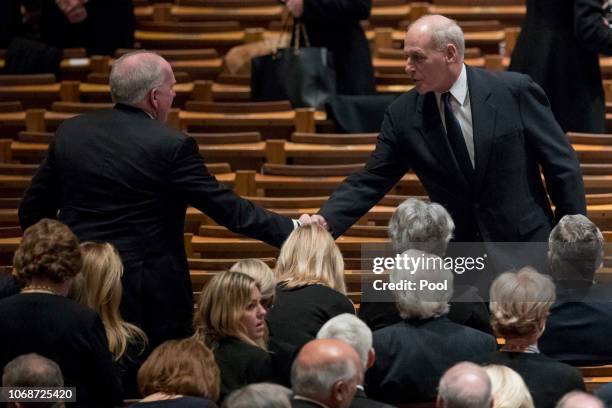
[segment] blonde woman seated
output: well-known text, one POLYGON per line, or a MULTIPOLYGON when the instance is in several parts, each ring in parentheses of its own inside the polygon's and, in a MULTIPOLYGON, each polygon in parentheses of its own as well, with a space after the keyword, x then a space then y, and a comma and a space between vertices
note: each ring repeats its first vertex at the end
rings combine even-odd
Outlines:
POLYGON ((124 398, 137 398, 139 395, 136 382, 136 376, 138 369, 146 357, 144 351, 147 341, 146 334, 136 326, 126 322, 122 319, 119 309, 122 296, 122 287, 121 278, 123 274, 123 266, 119 254, 111 244, 107 243, 84 242, 80 245, 83 261, 80 278, 75 286, 75 297, 79 302, 88 306, 99 314, 104 325, 109 344, 110 350, 118 366, 122 381, 124 398))
POLYGON ((146 360, 138 372, 138 382, 141 393, 146 397, 131 407, 146 408, 213 408, 218 407, 215 403, 219 394, 219 371, 212 352, 200 341, 194 338, 189 338, 180 340, 170 340, 157 347, 146 360))
POLYGON ((275 307, 269 312, 267 320, 273 337, 299 348, 309 341, 316 338, 317 333, 324 323, 337 315, 345 313, 355 314, 354 306, 347 296, 344 278, 344 263, 341 253, 329 232, 316 224, 302 225, 292 232, 281 248, 276 268, 280 283, 277 288, 275 307))
POLYGON ((585 388, 580 372, 575 368, 552 359, 540 353, 537 344, 538 339, 543 333, 550 307, 555 300, 555 287, 550 277, 539 273, 530 267, 525 267, 516 272, 507 272, 496 278, 490 289, 490 306, 492 327, 497 337, 505 338, 505 344, 499 351, 478 358, 479 362, 506 365, 521 375, 530 391, 536 407, 541 408, 554 407, 557 401, 570 391, 585 388))
POLYGON ((245 273, 228 271, 219 273, 212 278, 203 291, 194 318, 195 336, 213 350, 221 375, 220 402, 232 391, 252 383, 270 381, 276 381, 271 353, 267 350, 265 317, 267 313, 261 302, 261 294, 258 283, 245 273))
POLYGON ((243 259, 235 263, 229 270, 233 272, 241 272, 246 274, 255 280, 260 285, 261 297, 261 303, 268 312, 274 304, 276 287, 276 277, 274 272, 266 263, 259 259, 250 258, 248 259, 243 259))
POLYGON ((533 400, 525 383, 519 374, 510 368, 502 365, 487 365, 484 368, 491 382, 493 399, 493 408, 534 408, 533 400))

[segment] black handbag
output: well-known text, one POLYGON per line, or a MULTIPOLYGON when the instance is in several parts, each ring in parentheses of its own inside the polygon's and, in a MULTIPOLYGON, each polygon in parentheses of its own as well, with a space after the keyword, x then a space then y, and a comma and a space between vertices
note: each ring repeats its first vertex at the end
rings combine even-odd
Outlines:
POLYGON ((294 33, 290 47, 276 50, 270 54, 252 59, 251 64, 251 96, 253 101, 289 100, 294 108, 303 107, 313 107, 318 108, 324 105, 329 96, 336 94, 336 83, 332 55, 326 48, 310 47, 305 27, 299 20, 294 23, 294 33), (300 47, 300 33, 303 34, 306 47, 300 47))

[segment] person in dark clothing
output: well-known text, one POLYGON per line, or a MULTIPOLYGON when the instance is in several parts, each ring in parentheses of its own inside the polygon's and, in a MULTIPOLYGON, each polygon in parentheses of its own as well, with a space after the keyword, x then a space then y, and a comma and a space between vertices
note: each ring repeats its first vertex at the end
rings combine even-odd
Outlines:
POLYGON ((56 362, 62 371, 66 387, 76 387, 76 398, 78 406, 114 406, 122 404, 121 387, 113 363, 103 324, 96 312, 66 297, 75 276, 79 273, 82 261, 78 240, 68 227, 55 220, 44 219, 26 230, 14 257, 14 276, 25 285, 20 293, 0 300, 0 332, 2 336, 0 342, 0 367, 4 367, 10 360, 22 354, 37 353, 56 362))
POLYGON ((333 54, 336 73, 337 87, 337 93, 350 95, 371 94, 376 93, 374 78, 374 74, 368 42, 359 21, 369 18, 372 5, 371 0, 283 0, 290 12, 295 18, 299 18, 305 25, 310 46, 327 48, 333 54))
POLYGON ((220 401, 222 401, 233 391, 249 384, 268 381, 280 383, 287 383, 286 379, 279 378, 283 373, 275 373, 275 358, 285 358, 269 352, 267 345, 266 309, 262 306, 259 285, 254 279, 244 273, 227 271, 215 275, 202 292, 194 318, 195 336, 212 349, 221 372, 220 401))
POLYGON ((346 287, 344 279, 344 264, 342 255, 330 234, 323 228, 314 224, 300 226, 292 233, 281 248, 276 267, 279 281, 274 308, 269 311, 267 319, 272 337, 298 348, 316 337, 318 331, 330 318, 343 313, 355 314, 354 306, 346 294, 346 287))
POLYGON ((527 13, 518 39, 512 54, 509 70, 530 75, 533 80, 543 88, 550 101, 552 112, 564 131, 604 133, 606 129, 605 120, 605 101, 599 64, 599 53, 612 54, 612 31, 604 20, 604 13, 601 0, 527 0, 527 13))
POLYGON ((495 279, 490 290, 490 305, 492 324, 496 336, 506 339, 500 351, 477 357, 479 363, 506 365, 520 374, 529 389, 536 407, 541 408, 553 408, 563 395, 575 389, 584 390, 585 386, 580 372, 575 368, 555 360, 540 353, 537 344, 546 324, 546 320, 549 310, 555 299, 555 287, 549 276, 540 274, 529 266, 515 272, 506 272, 495 279))
POLYGON ((138 372, 138 383, 141 394, 146 397, 130 406, 140 408, 217 408, 215 402, 219 395, 219 369, 216 363, 212 352, 200 340, 193 338, 178 340, 170 340, 157 347, 146 360, 138 372))

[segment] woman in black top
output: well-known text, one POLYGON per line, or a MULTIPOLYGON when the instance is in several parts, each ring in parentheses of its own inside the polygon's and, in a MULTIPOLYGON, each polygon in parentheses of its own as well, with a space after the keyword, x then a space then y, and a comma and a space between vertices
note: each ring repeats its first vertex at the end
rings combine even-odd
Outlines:
POLYGON ((200 340, 193 338, 178 340, 170 340, 157 347, 146 360, 138 372, 138 383, 141 393, 146 397, 131 407, 146 408, 217 408, 215 401, 219 394, 219 371, 212 352, 200 340))
POLYGON ((267 319, 272 337, 296 347, 300 347, 315 337, 322 325, 334 316, 344 313, 355 314, 354 306, 347 296, 344 278, 344 264, 342 256, 331 235, 323 228, 314 224, 302 226, 293 231, 281 248, 276 268, 280 282, 277 288, 277 294, 274 308, 270 310, 267 319))
POLYGON ((276 381, 272 356, 267 347, 266 309, 262 305, 259 284, 252 278, 244 273, 226 271, 214 276, 203 291, 194 318, 195 336, 212 348, 221 373, 220 402, 232 391, 248 384, 266 381, 276 381))
POLYGON ((95 406, 108 407, 122 404, 121 387, 113 367, 112 358, 102 322, 96 312, 66 297, 74 278, 80 271, 82 260, 77 238, 68 227, 58 221, 43 219, 26 230, 14 257, 14 277, 25 285, 20 293, 0 300, 0 367, 19 355, 30 353, 37 353, 56 362, 61 369, 66 387, 76 387, 76 406, 95 406))

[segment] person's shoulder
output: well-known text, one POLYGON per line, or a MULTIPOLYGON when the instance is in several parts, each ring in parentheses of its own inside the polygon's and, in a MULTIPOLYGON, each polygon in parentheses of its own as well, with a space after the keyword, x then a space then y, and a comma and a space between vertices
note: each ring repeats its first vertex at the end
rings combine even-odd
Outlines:
POLYGON ((511 71, 492 71, 479 68, 467 67, 468 82, 472 83, 481 84, 493 89, 500 88, 506 88, 512 91, 518 91, 525 82, 532 82, 528 75, 511 71))
POLYGON ((230 355, 237 361, 252 360, 259 360, 261 361, 270 359, 270 353, 259 347, 245 342, 237 338, 228 336, 222 339, 214 351, 215 355, 219 354, 230 355))
POLYGON ((414 89, 404 93, 399 96, 391 103, 387 109, 388 112, 394 115, 399 114, 404 115, 409 107, 415 107, 419 96, 418 92, 414 89))

